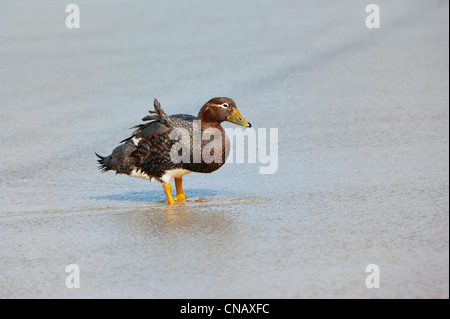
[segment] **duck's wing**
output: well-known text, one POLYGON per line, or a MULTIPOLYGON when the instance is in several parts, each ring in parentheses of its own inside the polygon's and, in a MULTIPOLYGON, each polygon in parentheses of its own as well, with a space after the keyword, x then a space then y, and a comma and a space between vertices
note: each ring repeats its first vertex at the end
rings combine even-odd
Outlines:
POLYGON ((158 100, 154 98, 154 111, 149 111, 150 115, 143 118, 141 119, 144 121, 157 120, 163 124, 170 126, 171 125, 171 121, 170 119, 163 110, 158 100))
MULTIPOLYGON (((133 126, 131 129, 135 129, 131 136, 119 142, 122 143, 132 139, 141 132, 148 128, 152 127, 158 131, 161 129, 165 130, 165 128, 169 129, 173 129, 173 123, 170 117, 166 115, 157 99, 154 99, 154 111, 149 110, 150 115, 146 116, 147 117, 142 118, 142 121, 150 121, 150 122, 133 126)), ((149 131, 146 135, 152 135, 152 130, 146 130, 149 131)))

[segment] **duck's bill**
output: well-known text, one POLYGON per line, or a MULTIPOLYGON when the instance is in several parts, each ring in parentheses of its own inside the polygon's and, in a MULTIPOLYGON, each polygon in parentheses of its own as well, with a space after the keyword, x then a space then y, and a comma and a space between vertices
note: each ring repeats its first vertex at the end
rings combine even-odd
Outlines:
POLYGON ((251 124, 244 119, 237 108, 234 108, 231 116, 227 118, 227 121, 241 126, 247 127, 251 127, 251 124))

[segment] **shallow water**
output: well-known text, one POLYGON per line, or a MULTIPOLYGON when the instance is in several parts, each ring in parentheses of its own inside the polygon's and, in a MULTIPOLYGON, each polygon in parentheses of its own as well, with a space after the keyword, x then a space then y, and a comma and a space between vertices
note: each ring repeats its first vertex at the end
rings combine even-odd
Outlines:
POLYGON ((381 1, 381 29, 369 30, 365 27, 365 6, 357 1, 301 3, 262 1, 214 3, 202 2, 152 4, 135 0, 124 6, 118 2, 78 1, 81 12, 81 29, 66 30, 64 6, 47 1, 2 4, 0 16, 0 106, 1 110, 0 223, 0 298, 34 297, 275 298, 448 298, 449 234, 448 178, 449 174, 448 77, 448 4, 444 1, 381 1), (168 208, 161 185, 139 179, 99 172, 94 151, 107 156, 151 108, 153 98, 158 98, 166 112, 196 114, 203 103, 213 96, 232 96, 244 117, 256 128, 278 128, 278 171, 272 175, 259 175, 260 163, 228 163, 212 174, 187 174, 183 184, 188 200, 168 208), (380 269, 380 289, 366 289, 366 265, 377 264, 380 269), (66 265, 80 265, 80 289, 66 289, 66 265))

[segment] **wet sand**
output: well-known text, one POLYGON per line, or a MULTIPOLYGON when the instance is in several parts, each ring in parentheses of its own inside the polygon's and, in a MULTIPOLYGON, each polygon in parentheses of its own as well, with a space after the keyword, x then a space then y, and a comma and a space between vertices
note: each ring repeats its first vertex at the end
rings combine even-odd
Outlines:
POLYGON ((80 1, 81 29, 65 28, 65 5, 47 1, 3 2, 0 14, 0 155, 0 298, 413 298, 449 298, 449 82, 448 1, 379 1, 382 28, 368 30, 365 25, 365 5, 357 1, 299 3, 287 1, 248 1, 169 3, 80 1), (188 201, 168 208, 161 185, 98 170, 94 151, 107 156, 151 108, 153 98, 158 98, 166 112, 196 114, 203 103, 213 96, 233 97, 245 118, 257 128, 279 128, 278 172, 272 175, 259 175, 260 163, 229 163, 211 175, 189 174, 183 182, 188 201), (80 288, 67 289, 65 267, 76 263, 80 269, 80 288), (368 289, 365 284, 368 264, 380 266, 380 289, 368 289))

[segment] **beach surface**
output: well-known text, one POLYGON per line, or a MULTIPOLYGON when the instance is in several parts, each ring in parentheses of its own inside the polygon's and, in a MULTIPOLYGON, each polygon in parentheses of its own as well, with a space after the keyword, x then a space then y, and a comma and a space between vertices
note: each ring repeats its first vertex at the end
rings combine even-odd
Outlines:
POLYGON ((67 29, 65 3, 46 1, 11 1, 0 4, 0 298, 449 298, 449 6, 447 1, 380 1, 380 29, 366 28, 366 3, 359 1, 162 1, 76 1, 80 9, 80 29, 67 29), (157 97, 167 114, 184 113, 196 115, 203 104, 215 95, 233 97, 242 114, 256 129, 266 128, 268 145, 270 128, 278 129, 277 171, 273 174, 259 174, 265 163, 228 163, 212 174, 192 174, 185 176, 183 186, 188 199, 183 203, 167 207, 161 184, 99 171, 94 152, 106 155, 133 131, 128 128, 140 123, 157 97), (79 266, 80 288, 68 288, 66 267, 71 264, 79 266), (367 288, 367 265, 378 265, 380 288, 367 288))

